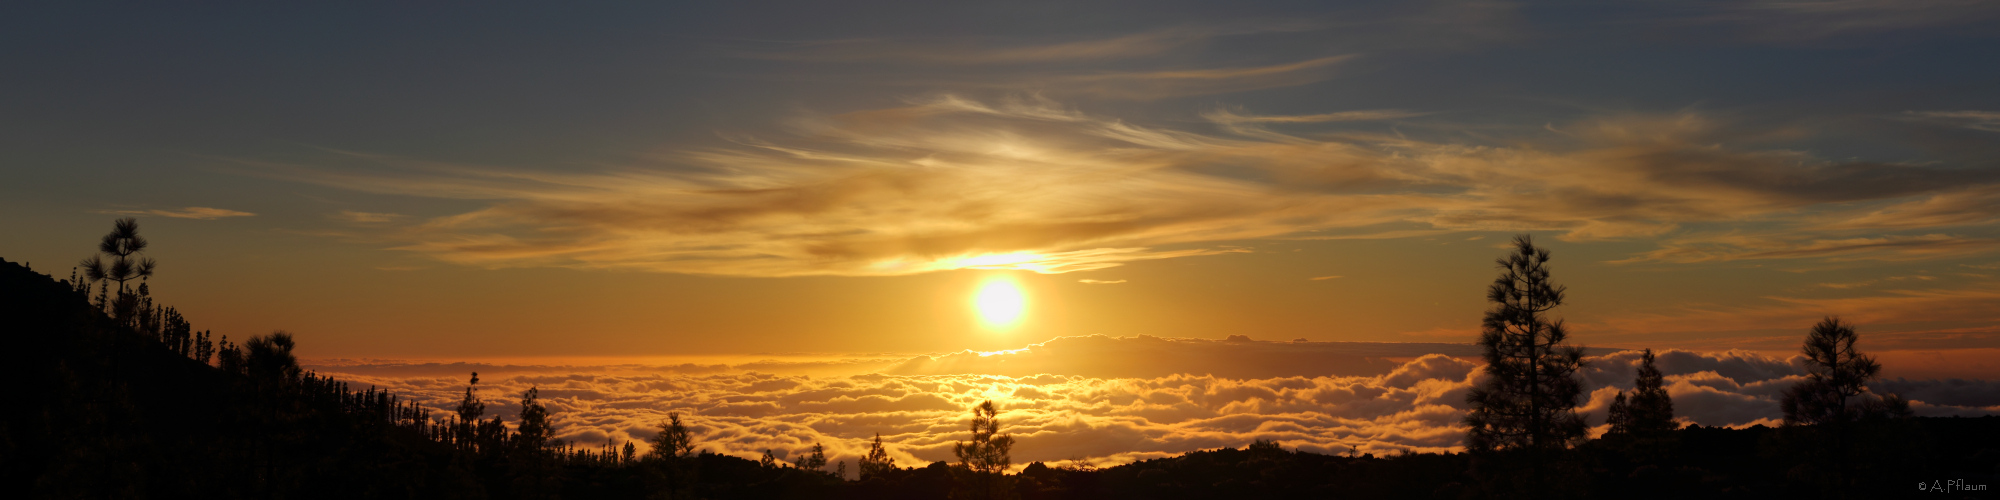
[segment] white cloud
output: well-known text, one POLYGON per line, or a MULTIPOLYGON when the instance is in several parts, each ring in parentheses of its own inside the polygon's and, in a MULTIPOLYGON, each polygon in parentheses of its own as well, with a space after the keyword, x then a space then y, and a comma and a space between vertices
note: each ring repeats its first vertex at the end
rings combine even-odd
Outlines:
MULTIPOLYGON (((754 459, 767 449, 791 457, 821 442, 833 460, 855 461, 878 432, 903 466, 950 459, 950 443, 964 438, 968 407, 986 399, 1000 404, 1002 430, 1020 439, 1012 454, 1017 465, 1079 458, 1102 465, 1272 439, 1294 448, 1325 453, 1460 450, 1465 392, 1483 376, 1478 364, 1466 358, 1429 353, 1371 375, 1235 377, 1179 374, 1139 377, 1097 377, 1067 374, 1003 375, 870 373, 830 376, 759 373, 721 365, 639 366, 564 366, 420 365, 349 361, 314 367, 357 385, 385 387, 443 412, 463 396, 464 375, 439 375, 446 370, 480 371, 482 398, 509 422, 518 411, 518 393, 534 385, 554 414, 558 436, 586 446, 647 440, 668 411, 686 414, 702 449, 754 459)), ((1777 399, 1785 387, 1802 379, 1801 359, 1782 360, 1743 351, 1708 353, 1668 350, 1657 356, 1679 417, 1706 426, 1747 426, 1781 419, 1777 399)), ((1873 384, 1877 391, 1895 391, 1919 402, 1914 407, 1923 415, 2000 415, 2000 382, 1896 379, 1873 384)), ((1586 359, 1584 414, 1599 424, 1613 393, 1630 389, 1639 354, 1627 350, 1586 359)), ((1272 351, 1216 351, 1224 343, 1140 339, 1114 340, 1153 348, 1143 354, 1204 352, 1249 363, 1272 351)), ((1033 348, 986 356, 1019 360, 1034 356, 1033 348)), ((1390 352, 1391 346, 1360 347, 1390 352)))

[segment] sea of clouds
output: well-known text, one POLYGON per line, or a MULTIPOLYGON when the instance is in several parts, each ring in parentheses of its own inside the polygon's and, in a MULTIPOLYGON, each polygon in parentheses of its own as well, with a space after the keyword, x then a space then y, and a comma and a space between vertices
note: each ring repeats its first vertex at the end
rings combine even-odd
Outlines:
MULTIPOLYGON (((1464 396, 1482 377, 1476 346, 1462 344, 1287 342, 1090 336, 1061 338, 1011 351, 732 364, 622 365, 587 366, 327 360, 310 361, 308 367, 359 387, 384 387, 436 409, 440 418, 465 395, 469 373, 479 371, 478 393, 489 411, 512 424, 522 392, 533 386, 554 416, 558 437, 583 448, 637 441, 642 450, 670 411, 683 414, 702 449, 752 459, 768 450, 780 457, 795 457, 819 443, 834 462, 857 460, 877 433, 902 467, 953 459, 952 444, 969 437, 970 406, 989 399, 1001 407, 1001 430, 1017 439, 1012 455, 1016 468, 1032 462, 1079 462, 1102 466, 1271 439, 1289 448, 1321 453, 1388 453, 1462 451, 1464 396)), ((1804 377, 1803 358, 1782 359, 1749 351, 1703 352, 1668 350, 1656 353, 1679 419, 1704 426, 1778 425, 1780 392, 1804 377)), ((1985 380, 1912 380, 1896 378, 1874 382, 1874 391, 1904 394, 1919 416, 2000 415, 2000 382, 1985 380)), ((1640 352, 1593 350, 1580 374, 1587 390, 1580 410, 1601 434, 1607 406, 1618 391, 1631 389, 1640 352)))

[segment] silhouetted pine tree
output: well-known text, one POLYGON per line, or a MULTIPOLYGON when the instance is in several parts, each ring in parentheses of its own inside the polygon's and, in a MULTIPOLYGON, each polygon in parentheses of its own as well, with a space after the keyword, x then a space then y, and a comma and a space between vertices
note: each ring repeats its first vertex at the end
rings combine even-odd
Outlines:
POLYGON ((281 386, 297 379, 302 373, 296 357, 292 352, 296 344, 291 334, 281 330, 265 336, 254 337, 245 343, 243 356, 246 368, 246 373, 261 384, 281 386))
POLYGON ((1009 454, 1014 441, 1010 435, 998 434, 997 409, 991 401, 985 401, 972 408, 973 418, 971 423, 972 439, 968 442, 959 442, 954 444, 954 453, 959 459, 953 470, 957 479, 953 497, 959 499, 977 499, 982 500, 1015 498, 1015 493, 1012 482, 1005 474, 1010 464, 1009 454))
POLYGON ((1486 379, 1466 396, 1470 409, 1463 422, 1470 427, 1466 442, 1470 451, 1522 450, 1529 460, 1530 489, 1543 484, 1542 464, 1552 453, 1567 449, 1586 436, 1586 421, 1573 411, 1583 390, 1574 373, 1582 364, 1583 348, 1564 344, 1568 334, 1561 320, 1550 321, 1546 314, 1564 302, 1566 288, 1550 281, 1550 251, 1535 246, 1527 234, 1514 238, 1515 253, 1496 262, 1502 271, 1488 290, 1488 299, 1496 305, 1486 313, 1479 343, 1484 350, 1486 379))
POLYGON ((667 421, 659 423, 659 432, 651 442, 653 448, 647 454, 644 461, 645 468, 643 472, 655 498, 689 498, 693 496, 695 485, 700 477, 692 437, 678 412, 671 412, 667 421))
POLYGON ((1896 394, 1860 401, 1852 400, 1869 392, 1866 383, 1877 377, 1881 367, 1873 358, 1854 349, 1858 337, 1851 325, 1841 323, 1837 317, 1827 317, 1813 327, 1800 352, 1807 357, 1807 379, 1784 391, 1781 403, 1786 425, 1808 425, 1826 423, 1844 423, 1863 419, 1909 415, 1908 402, 1896 394))
POLYGON ((659 433, 651 442, 653 449, 646 455, 650 459, 668 459, 687 458, 692 456, 694 452, 694 446, 691 435, 678 412, 670 412, 668 420, 659 423, 659 433))
POLYGON ((897 469, 893 458, 889 456, 878 432, 867 454, 861 458, 858 464, 858 473, 861 480, 865 480, 883 475, 897 469))
MULTIPOLYGON (((1828 317, 1813 326, 1800 351, 1807 359, 1807 379, 1785 390, 1780 401, 1791 451, 1812 458, 1789 474, 1795 479, 1819 484, 1825 494, 1837 497, 1851 495, 1862 462, 1878 462, 1884 458, 1878 453, 1866 453, 1863 449, 1908 446, 1907 440, 1896 436, 1866 436, 1856 426, 1864 421, 1877 422, 1908 417, 1912 414, 1908 401, 1895 394, 1872 397, 1866 384, 1877 377, 1881 368, 1874 358, 1856 350, 1858 336, 1851 325, 1843 323, 1836 317, 1828 317)), ((1897 429, 1887 429, 1893 435, 1897 429)))
POLYGON ((112 315, 122 324, 130 322, 137 313, 138 297, 132 294, 127 284, 130 280, 148 278, 154 271, 156 264, 151 258, 132 258, 148 246, 147 240, 139 236, 136 218, 126 217, 115 221, 113 231, 102 238, 99 249, 101 255, 94 255, 80 262, 86 277, 92 282, 101 284, 106 291, 100 291, 99 307, 109 309, 112 315), (104 297, 109 288, 109 282, 116 282, 118 286, 118 295, 108 303, 104 297), (111 260, 105 261, 104 256, 109 256, 111 260))
POLYGON ((1636 373, 1634 394, 1630 400, 1631 420, 1627 422, 1631 433, 1642 436, 1660 436, 1679 428, 1679 423, 1674 420, 1674 411, 1671 397, 1663 386, 1664 378, 1663 374, 1655 365, 1655 355, 1649 348, 1642 353, 1642 362, 1636 373))
POLYGON ((1608 409, 1607 416, 1607 423, 1610 427, 1606 434, 1608 436, 1621 436, 1630 433, 1629 423, 1631 418, 1630 411, 1625 392, 1621 390, 1614 398, 1608 409))
POLYGON ((1666 454, 1679 445, 1674 433, 1681 425, 1675 420, 1671 397, 1664 388, 1664 374, 1654 365, 1655 355, 1648 349, 1642 353, 1642 362, 1635 378, 1635 387, 1629 400, 1623 390, 1616 395, 1609 409, 1607 420, 1611 427, 1604 437, 1638 463, 1655 464, 1664 459, 1666 454))
POLYGON ((458 449, 469 451, 476 449, 476 444, 478 436, 477 427, 486 407, 476 394, 476 385, 479 381, 476 371, 472 372, 467 389, 463 398, 455 410, 456 421, 453 427, 453 443, 458 449))
POLYGON ((204 364, 210 364, 215 354, 215 345, 211 342, 212 330, 205 330, 196 334, 194 344, 194 352, 191 358, 204 364))
POLYGON ((523 393, 521 402, 520 421, 515 442, 520 449, 529 452, 539 452, 548 445, 552 429, 549 423, 549 412, 538 400, 538 388, 532 387, 523 393))
POLYGON ((828 462, 822 444, 816 442, 813 447, 811 453, 802 455, 794 460, 794 466, 798 469, 824 473, 824 468, 828 462))
MULTIPOLYGON (((560 444, 550 442, 553 430, 549 420, 549 411, 538 401, 539 389, 532 386, 522 394, 517 432, 512 437, 509 461, 514 478, 513 484, 515 492, 520 498, 556 498, 560 490, 560 473, 553 461, 556 450, 549 449, 560 444)), ((601 455, 593 455, 585 451, 561 457, 573 463, 581 463, 593 466, 601 465, 601 455)), ((504 434, 504 427, 499 427, 497 416, 494 427, 504 434)), ((611 445, 606 441, 606 449, 611 445)))
POLYGON ((231 341, 224 335, 218 344, 216 355, 218 368, 224 372, 242 374, 246 372, 245 360, 242 349, 231 341))

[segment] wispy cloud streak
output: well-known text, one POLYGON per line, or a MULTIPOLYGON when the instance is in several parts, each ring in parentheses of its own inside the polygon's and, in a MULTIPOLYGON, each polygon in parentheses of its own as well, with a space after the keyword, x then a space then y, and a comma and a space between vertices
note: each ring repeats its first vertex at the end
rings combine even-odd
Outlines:
POLYGON ((1676 233, 1659 248, 1625 262, 1702 262, 1754 259, 1911 260, 1991 252, 1996 239, 1945 233, 1856 235, 1837 231, 1876 226, 1908 231, 1968 222, 1949 209, 1986 204, 1996 176, 1984 171, 1860 162, 1831 162, 1793 151, 1725 148, 1712 141, 1731 130, 1700 114, 1606 116, 1573 123, 1521 146, 1477 145, 1358 133, 1296 135, 1257 128, 1262 123, 1303 123, 1406 115, 1390 111, 1337 112, 1287 117, 1209 114, 1223 134, 1149 126, 1093 115, 1033 96, 988 102, 943 95, 896 107, 793 120, 795 137, 783 140, 735 137, 736 147, 683 151, 662 164, 573 174, 497 168, 348 153, 388 168, 345 170, 262 164, 252 167, 263 175, 371 192, 487 202, 485 208, 400 224, 383 215, 343 215, 381 225, 380 240, 447 261, 486 267, 546 266, 759 276, 908 274, 959 268, 1003 268, 1055 273, 1100 269, 1134 261, 1246 251, 1222 243, 1261 238, 1366 238, 1462 231, 1555 231, 1565 240, 1654 238, 1676 233), (1677 232, 1691 224, 1728 225, 1760 223, 1760 237, 1677 232), (1857 203, 1900 203, 1838 223, 1816 222, 1857 203))
POLYGON ((99 210, 94 213, 121 215, 147 215, 174 218, 202 220, 210 220, 234 217, 249 217, 257 214, 242 211, 205 207, 188 207, 178 210, 165 210, 161 209, 143 210, 99 210))

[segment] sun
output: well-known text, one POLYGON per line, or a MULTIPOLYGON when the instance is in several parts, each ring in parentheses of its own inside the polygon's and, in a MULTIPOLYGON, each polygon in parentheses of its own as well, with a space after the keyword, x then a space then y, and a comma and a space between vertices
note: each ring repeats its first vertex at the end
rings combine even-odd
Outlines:
POLYGON ((978 313, 982 323, 989 328, 998 329, 1010 328, 1018 324, 1025 312, 1027 300, 1023 291, 1014 280, 1002 277, 990 279, 981 284, 973 298, 973 304, 978 313))

